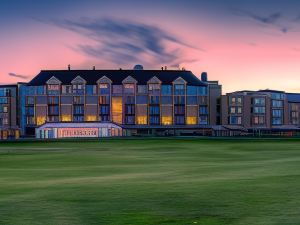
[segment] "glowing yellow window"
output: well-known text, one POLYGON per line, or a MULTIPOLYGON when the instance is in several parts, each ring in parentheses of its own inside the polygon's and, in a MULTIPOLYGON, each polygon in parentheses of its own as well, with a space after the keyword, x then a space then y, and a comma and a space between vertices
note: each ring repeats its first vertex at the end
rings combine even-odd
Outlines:
POLYGON ((62 115, 61 117, 61 121, 64 122, 68 122, 72 121, 72 119, 71 115, 62 115))
POLYGON ((94 115, 87 115, 86 117, 86 121, 97 121, 97 117, 94 115))
POLYGON ((46 121, 46 116, 37 116, 37 125, 41 125, 45 123, 46 121))
POLYGON ((189 125, 196 125, 197 123, 197 117, 187 117, 187 119, 186 124, 189 125))
POLYGON ((113 122, 120 124, 122 124, 122 117, 123 111, 122 106, 123 108, 122 101, 122 97, 112 97, 112 118, 113 122))
POLYGON ((172 125, 172 117, 170 116, 162 116, 162 124, 165 125, 172 125))
POLYGON ((147 123, 147 116, 137 116, 137 124, 140 125, 146 125, 147 123))

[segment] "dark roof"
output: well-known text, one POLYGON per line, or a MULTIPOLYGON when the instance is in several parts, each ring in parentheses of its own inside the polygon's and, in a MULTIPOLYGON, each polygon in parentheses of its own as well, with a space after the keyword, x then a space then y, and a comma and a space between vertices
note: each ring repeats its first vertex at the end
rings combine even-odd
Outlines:
POLYGON ((288 102, 300 103, 300 94, 294 93, 287 93, 287 96, 288 102))
POLYGON ((266 90, 260 90, 257 92, 264 92, 277 93, 286 93, 284 91, 274 90, 268 89, 264 89, 266 90))
POLYGON ((0 85, 0 88, 17 88, 17 85, 15 84, 3 84, 5 85, 0 85))
POLYGON ((60 80, 64 84, 70 84, 73 79, 79 76, 86 80, 87 84, 94 84, 103 76, 105 76, 112 80, 113 84, 122 84, 122 82, 126 77, 131 76, 137 80, 138 84, 147 84, 148 80, 155 76, 162 81, 163 84, 170 84, 179 77, 183 78, 190 85, 197 85, 195 86, 208 85, 201 81, 190 71, 170 70, 42 70, 39 74, 30 81, 28 85, 31 86, 36 86, 43 85, 53 76, 60 80))

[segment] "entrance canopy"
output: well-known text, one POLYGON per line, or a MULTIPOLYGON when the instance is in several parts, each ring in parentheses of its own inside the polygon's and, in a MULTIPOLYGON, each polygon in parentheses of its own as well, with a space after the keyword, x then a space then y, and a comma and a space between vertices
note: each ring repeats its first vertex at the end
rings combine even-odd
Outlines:
POLYGON ((36 129, 36 137, 39 138, 89 138, 106 137, 119 136, 123 136, 123 131, 121 127, 113 123, 88 123, 90 122, 84 123, 79 123, 65 122, 63 123, 47 123, 37 128, 36 129))

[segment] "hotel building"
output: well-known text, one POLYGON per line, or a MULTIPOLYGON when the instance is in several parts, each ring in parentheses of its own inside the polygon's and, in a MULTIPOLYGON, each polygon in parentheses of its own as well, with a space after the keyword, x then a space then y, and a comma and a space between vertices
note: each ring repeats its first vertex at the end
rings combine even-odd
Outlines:
POLYGON ((241 91, 225 94, 227 95, 222 96, 222 120, 221 122, 225 127, 236 128, 240 127, 241 133, 245 127, 248 133, 272 133, 299 132, 299 119, 298 121, 300 102, 299 94, 288 94, 282 91, 266 90, 261 90, 259 91, 241 91))
MULTIPOLYGON (((80 137, 136 135, 178 135, 186 133, 197 133, 206 134, 209 130, 210 119, 216 121, 210 113, 209 85, 206 78, 203 82, 190 71, 178 70, 144 70, 142 66, 137 65, 133 70, 70 70, 48 70, 42 71, 26 85, 20 87, 20 126, 23 134, 27 136, 34 136, 46 138, 67 137, 73 136, 80 137)), ((218 98, 215 94, 214 99, 218 98)))
POLYGON ((19 132, 18 125, 18 117, 17 113, 18 107, 18 85, 0 85, 0 139, 18 138, 20 134, 19 132))

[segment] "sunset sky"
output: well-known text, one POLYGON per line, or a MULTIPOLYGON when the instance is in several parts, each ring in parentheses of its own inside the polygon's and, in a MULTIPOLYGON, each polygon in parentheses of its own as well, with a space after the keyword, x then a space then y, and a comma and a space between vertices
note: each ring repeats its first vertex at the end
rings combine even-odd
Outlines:
POLYGON ((5 84, 20 81, 24 82, 28 81, 43 69, 66 69, 69 63, 73 69, 90 69, 95 65, 97 69, 106 69, 131 68, 136 64, 143 64, 145 69, 158 69, 165 65, 171 68, 186 68, 198 76, 204 71, 208 72, 210 80, 219 80, 223 87, 223 93, 243 89, 253 90, 265 88, 284 90, 290 92, 300 92, 300 0, 197 0, 133 1, 71 0, 46 0, 42 1, 34 0, 2 0, 0 7, 0 83, 5 84))

